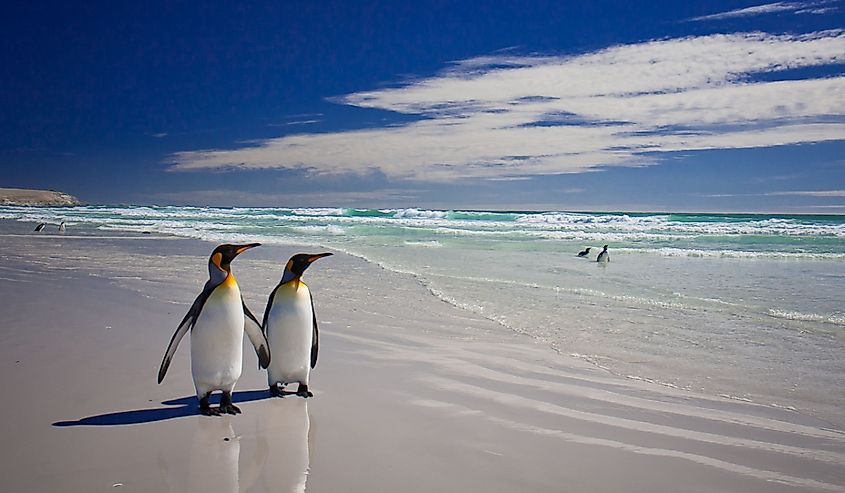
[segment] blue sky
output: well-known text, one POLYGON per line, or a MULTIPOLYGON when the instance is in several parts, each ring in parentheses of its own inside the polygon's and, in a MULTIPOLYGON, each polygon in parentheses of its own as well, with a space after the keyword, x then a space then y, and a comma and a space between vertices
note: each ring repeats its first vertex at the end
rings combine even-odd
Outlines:
POLYGON ((845 213, 845 0, 816 0, 789 2, 446 2, 271 2, 201 6, 193 2, 90 2, 83 5, 13 2, 0 17, 0 161, 4 170, 0 186, 59 189, 94 203, 536 209, 845 213))

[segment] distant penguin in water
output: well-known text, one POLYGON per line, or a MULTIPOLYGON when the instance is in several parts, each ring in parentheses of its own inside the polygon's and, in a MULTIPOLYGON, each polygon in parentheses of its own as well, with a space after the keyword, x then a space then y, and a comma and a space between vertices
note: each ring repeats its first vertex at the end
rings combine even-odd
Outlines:
POLYGON ((604 244, 603 249, 600 253, 597 258, 597 262, 602 263, 609 263, 610 261, 610 256, 608 250, 607 252, 608 246, 609 245, 605 245, 604 244))
POLYGON ((65 233, 66 230, 65 221, 62 221, 58 228, 59 233, 65 233))
POLYGON ((316 365, 319 343, 318 326, 311 293, 308 286, 300 279, 304 272, 312 263, 321 258, 332 255, 330 252, 318 254, 297 254, 290 258, 286 265, 281 281, 271 293, 266 306, 262 327, 274 356, 268 368, 268 384, 271 395, 282 398, 285 394, 283 387, 289 383, 298 383, 297 395, 306 398, 314 395, 308 390, 310 372, 316 365))
POLYGON ((586 257, 588 256, 591 249, 592 248, 588 247, 583 251, 579 252, 577 256, 580 257, 586 257))
POLYGON ((46 227, 46 223, 44 223, 42 222, 37 225, 34 230, 36 232, 40 232, 46 227))
POLYGON ((191 366, 193 379, 200 406, 200 412, 205 415, 238 414, 241 410, 232 403, 232 392, 241 374, 243 337, 245 331, 257 354, 260 367, 265 369, 271 361, 269 346, 257 320, 245 304, 237 283, 231 271, 230 263, 239 254, 260 244, 253 243, 241 245, 220 244, 212 253, 208 263, 209 279, 178 327, 168 346, 158 374, 158 383, 162 382, 180 341, 189 330, 191 331, 191 366), (210 393, 217 390, 223 391, 219 409, 210 409, 209 402, 210 393))

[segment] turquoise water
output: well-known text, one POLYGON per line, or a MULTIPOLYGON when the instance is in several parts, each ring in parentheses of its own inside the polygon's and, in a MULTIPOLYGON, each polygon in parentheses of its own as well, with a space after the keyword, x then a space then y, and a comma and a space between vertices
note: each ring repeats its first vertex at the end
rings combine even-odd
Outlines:
POLYGON ((271 243, 305 249, 330 248, 365 258, 383 267, 415 277, 440 299, 499 322, 505 330, 520 332, 567 356, 582 359, 624 377, 801 410, 837 422, 845 405, 845 263, 845 216, 449 211, 411 209, 127 207, 85 206, 70 208, 30 208, 0 207, 0 218, 30 223, 67 221, 69 234, 152 232, 216 241, 271 243), (608 244, 612 261, 604 267, 594 261, 603 244, 608 244), (577 258, 576 252, 592 246, 589 259, 577 258))

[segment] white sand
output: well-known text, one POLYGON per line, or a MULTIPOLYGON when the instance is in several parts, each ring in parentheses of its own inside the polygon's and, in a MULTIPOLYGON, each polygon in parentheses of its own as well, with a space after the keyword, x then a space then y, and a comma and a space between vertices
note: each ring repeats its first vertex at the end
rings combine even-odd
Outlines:
MULTIPOLYGON (((213 418, 197 416, 189 365, 189 344, 184 340, 162 386, 155 383, 157 369, 172 332, 204 282, 206 261, 213 244, 148 236, 103 239, 5 233, 0 238, 0 328, 0 378, 6 390, 0 432, 5 443, 0 468, 4 491, 297 491, 326 492, 349 491, 643 491, 845 491, 845 433, 815 419, 792 412, 737 401, 715 399, 618 377, 554 352, 542 344, 436 299, 414 280, 340 254, 317 262, 304 278, 313 290, 322 332, 320 360, 311 380, 315 398, 268 398, 266 379, 247 343, 243 376, 236 389, 242 416, 213 418)), ((259 317, 292 248, 264 247, 243 254, 232 265, 248 304, 259 317)))

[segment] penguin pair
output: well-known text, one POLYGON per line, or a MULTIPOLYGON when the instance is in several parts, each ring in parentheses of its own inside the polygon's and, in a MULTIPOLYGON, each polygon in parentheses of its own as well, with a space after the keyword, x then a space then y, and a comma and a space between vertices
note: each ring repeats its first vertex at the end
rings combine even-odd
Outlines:
MULTIPOLYGON (((608 250, 608 245, 604 245, 602 250, 597 257, 596 261, 600 263, 606 263, 610 262, 610 258, 608 250)), ((588 256, 591 249, 592 248, 588 247, 582 251, 577 254, 578 257, 585 258, 588 256)))
POLYGON ((260 368, 268 368, 268 383, 273 395, 284 396, 280 386, 295 382, 300 383, 296 394, 305 397, 313 396, 308 389, 310 371, 316 363, 318 347, 318 332, 312 297, 308 288, 301 280, 301 276, 311 263, 332 253, 312 255, 297 254, 288 261, 282 279, 270 295, 262 323, 258 322, 245 303, 231 269, 231 261, 240 254, 261 244, 253 243, 241 245, 221 244, 212 252, 208 263, 209 279, 178 327, 167 348, 158 375, 158 383, 162 382, 180 341, 191 330, 191 371, 202 415, 237 414, 242 411, 232 402, 232 392, 242 370, 243 333, 246 333, 257 354, 260 368), (213 410, 208 403, 213 391, 222 391, 219 408, 213 410))
MULTIPOLYGON (((47 225, 46 223, 42 222, 37 225, 34 230, 36 232, 40 232, 44 230, 47 225)), ((64 233, 66 230, 65 222, 63 221, 62 221, 58 228, 59 233, 64 233)))

